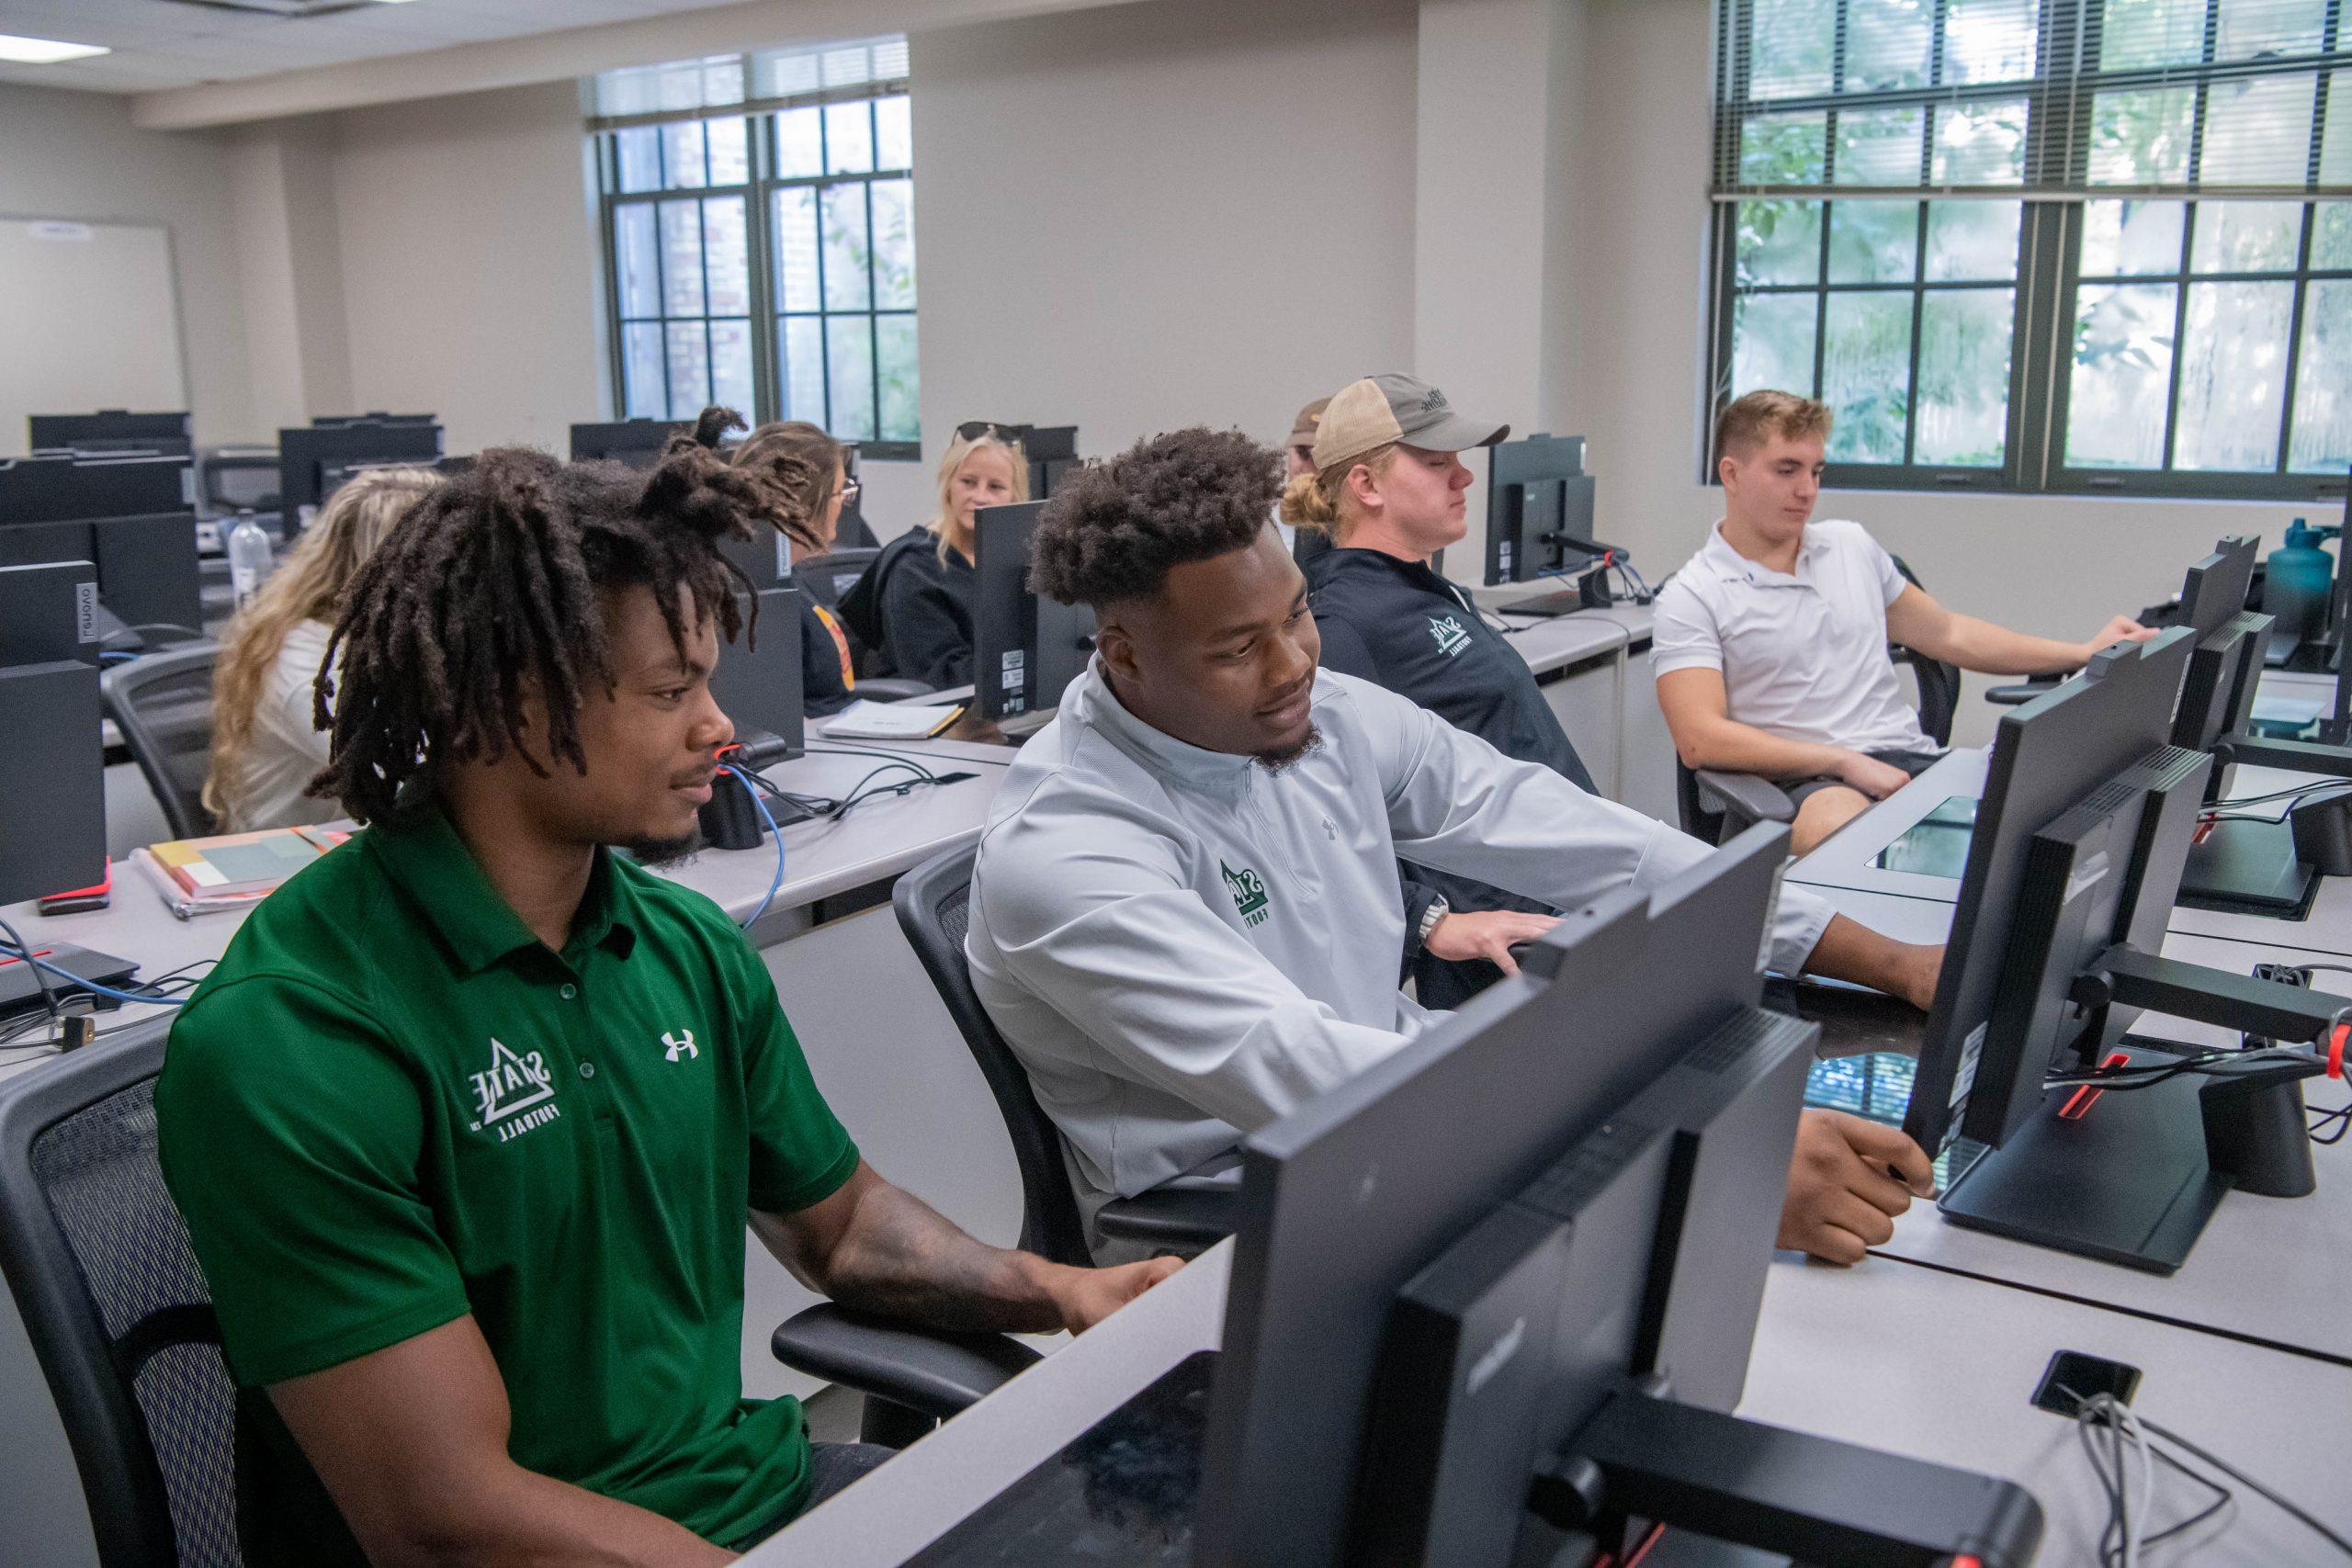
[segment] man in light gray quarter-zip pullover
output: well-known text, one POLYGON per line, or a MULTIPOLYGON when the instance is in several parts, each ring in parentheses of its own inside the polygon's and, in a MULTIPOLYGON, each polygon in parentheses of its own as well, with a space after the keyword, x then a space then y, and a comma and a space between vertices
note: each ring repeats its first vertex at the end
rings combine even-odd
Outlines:
MULTIPOLYGON (((1710 848, 1631 809, 1584 793, 1548 768, 1520 762, 1377 685, 1317 669, 1317 640, 1300 574, 1266 523, 1276 458, 1238 434, 1193 430, 1156 438, 1065 483, 1039 525, 1034 574, 1038 591, 1096 607, 1099 653, 1012 769, 983 830, 967 950, 979 998, 1027 1067, 1040 1101, 1065 1134, 1080 1207, 1089 1219, 1107 1198, 1229 1170, 1239 1137, 1372 1064, 1439 1020, 1397 989, 1404 913, 1395 866, 1399 855, 1568 909, 1620 886, 1655 886, 1708 856, 1710 848)), ((1932 1185, 1925 1156, 1893 1128, 1808 1111, 1781 1240, 1848 1261, 1890 1233, 1890 1216, 1932 1185)), ((1768 961, 1781 973, 1813 970, 1928 1001, 1942 953, 1894 942, 1835 915, 1812 894, 1785 888, 1770 933, 1768 961)))

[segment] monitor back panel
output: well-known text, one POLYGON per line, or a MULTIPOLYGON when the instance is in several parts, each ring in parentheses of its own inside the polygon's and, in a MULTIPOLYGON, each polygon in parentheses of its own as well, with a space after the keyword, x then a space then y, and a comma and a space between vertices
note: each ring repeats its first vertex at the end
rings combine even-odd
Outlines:
POLYGON ((1758 830, 1654 896, 1622 889, 1567 917, 1524 974, 1485 991, 1445 1024, 1250 1139, 1218 1387, 1213 1399, 1199 1562, 1310 1568, 1341 1560, 1380 1348, 1396 1291, 1470 1226, 1668 1070, 1676 1058, 1759 994, 1758 945, 1786 834, 1758 830))

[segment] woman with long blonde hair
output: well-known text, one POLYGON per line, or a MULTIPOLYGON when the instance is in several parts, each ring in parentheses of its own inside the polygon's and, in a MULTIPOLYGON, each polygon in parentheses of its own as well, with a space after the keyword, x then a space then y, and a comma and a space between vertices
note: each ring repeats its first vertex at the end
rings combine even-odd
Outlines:
POLYGON ((1017 442, 1006 439, 994 425, 979 425, 951 443, 940 464, 937 511, 923 526, 892 544, 874 563, 886 657, 892 672, 941 689, 973 682, 974 515, 978 509, 1029 500, 1027 456, 1017 442))
POLYGON ((328 760, 329 734, 314 725, 314 691, 343 592, 357 570, 414 502, 443 481, 430 469, 402 467, 365 469, 336 491, 262 588, 225 629, 214 673, 210 769, 201 799, 222 832, 327 821, 341 813, 334 800, 306 797, 304 790, 328 760))

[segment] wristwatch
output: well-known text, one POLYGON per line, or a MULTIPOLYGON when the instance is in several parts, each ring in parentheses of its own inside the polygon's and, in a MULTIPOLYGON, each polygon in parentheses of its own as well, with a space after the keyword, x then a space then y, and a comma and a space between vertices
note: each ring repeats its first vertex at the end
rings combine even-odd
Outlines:
POLYGON ((1436 925, 1451 913, 1449 904, 1442 895, 1433 898, 1422 915, 1418 932, 1418 941, 1425 947, 1436 925))

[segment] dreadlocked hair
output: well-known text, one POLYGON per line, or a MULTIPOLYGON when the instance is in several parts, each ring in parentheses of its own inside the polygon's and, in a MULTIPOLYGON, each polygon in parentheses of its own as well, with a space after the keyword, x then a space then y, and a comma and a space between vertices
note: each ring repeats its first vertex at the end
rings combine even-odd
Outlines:
POLYGON ((609 462, 563 464, 537 450, 502 447, 483 452, 474 466, 424 498, 356 573, 314 689, 316 723, 331 731, 330 762, 310 784, 309 794, 336 797, 360 821, 384 819, 410 778, 471 761, 497 761, 512 748, 542 777, 557 761, 586 772, 576 714, 593 690, 613 688, 605 595, 635 585, 650 589, 683 660, 692 629, 681 610, 681 592, 691 595, 696 623, 712 616, 729 639, 744 628, 737 590, 756 605, 743 573, 719 551, 722 539, 749 538, 772 504, 764 484, 691 442, 672 447, 649 475, 609 462), (543 759, 525 742, 525 694, 536 691, 544 711, 543 759))
MULTIPOLYGON (((769 504, 763 518, 786 535, 797 550, 809 554, 824 553, 831 545, 831 536, 820 535, 816 520, 832 499, 836 471, 843 460, 843 446, 820 428, 802 421, 763 423, 722 455, 736 468, 750 472, 768 488, 769 504)), ((681 432, 665 446, 665 454, 697 447, 718 452, 727 432, 750 428, 742 416, 731 408, 715 405, 704 408, 690 434, 681 432)))

